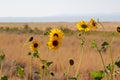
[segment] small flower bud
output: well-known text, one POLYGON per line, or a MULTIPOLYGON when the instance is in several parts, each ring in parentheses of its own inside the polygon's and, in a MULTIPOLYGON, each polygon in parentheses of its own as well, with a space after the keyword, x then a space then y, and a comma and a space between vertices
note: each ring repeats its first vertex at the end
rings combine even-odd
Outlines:
POLYGON ((70 66, 74 65, 74 61, 75 60, 71 59, 69 61, 70 66))

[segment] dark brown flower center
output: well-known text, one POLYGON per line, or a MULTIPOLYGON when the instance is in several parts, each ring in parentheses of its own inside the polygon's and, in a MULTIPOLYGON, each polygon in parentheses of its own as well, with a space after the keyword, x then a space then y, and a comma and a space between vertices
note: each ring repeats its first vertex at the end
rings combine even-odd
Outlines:
POLYGON ((120 27, 117 27, 117 32, 119 32, 120 34, 120 27))
POLYGON ((54 76, 54 73, 53 72, 49 73, 53 76, 54 76))
POLYGON ((83 24, 80 26, 83 28, 87 28, 87 25, 83 24))
POLYGON ((58 35, 59 34, 55 33, 54 36, 58 37, 58 35))
POLYGON ((94 22, 91 23, 93 24, 91 25, 96 26, 96 23, 94 22))
POLYGON ((46 66, 42 65, 42 69, 45 69, 45 67, 46 66))
POLYGON ((38 44, 36 43, 34 43, 34 48, 37 48, 38 46, 38 44))
POLYGON ((57 46, 58 45, 58 41, 56 40, 54 40, 52 44, 54 45, 52 46, 57 46))
POLYGON ((30 43, 33 39, 33 37, 30 37, 29 40, 30 43))
POLYGON ((71 66, 74 65, 74 61, 75 60, 71 59, 70 58, 69 63, 71 66))

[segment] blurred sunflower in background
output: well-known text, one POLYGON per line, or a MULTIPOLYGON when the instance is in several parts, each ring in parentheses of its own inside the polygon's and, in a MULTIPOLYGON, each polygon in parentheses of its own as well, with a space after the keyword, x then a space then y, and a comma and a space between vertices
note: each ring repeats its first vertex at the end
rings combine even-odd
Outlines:
POLYGON ((49 48, 50 49, 54 49, 55 50, 59 48, 61 44, 61 40, 57 37, 56 36, 52 38, 51 37, 47 44, 49 48))
POLYGON ((39 41, 35 40, 31 42, 33 43, 30 44, 30 47, 31 51, 35 51, 38 50, 39 46, 40 48, 40 44, 39 41))
POLYGON ((23 46, 23 47, 30 44, 33 40, 34 39, 33 36, 30 36, 25 42, 23 46))
POLYGON ((92 28, 96 30, 97 28, 97 22, 92 18, 91 17, 89 24, 91 27, 92 28))
POLYGON ((63 32, 59 29, 51 29, 50 34, 50 38, 57 37, 60 39, 63 39, 64 37, 64 36, 63 32))
POLYGON ((85 32, 90 30, 90 26, 89 26, 88 22, 86 22, 82 20, 81 21, 77 23, 77 26, 78 30, 82 31, 86 31, 85 32))
POLYGON ((120 33, 120 27, 118 25, 117 30, 117 32, 120 33))

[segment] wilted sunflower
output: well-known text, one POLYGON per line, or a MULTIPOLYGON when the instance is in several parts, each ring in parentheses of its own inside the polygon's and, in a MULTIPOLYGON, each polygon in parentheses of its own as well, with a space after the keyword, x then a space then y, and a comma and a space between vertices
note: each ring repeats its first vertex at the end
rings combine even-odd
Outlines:
POLYGON ((50 41, 49 39, 47 46, 48 44, 49 49, 54 49, 55 50, 59 48, 61 44, 61 40, 57 37, 56 36, 52 38, 50 38, 50 41))
POLYGON ((90 25, 89 27, 88 22, 82 21, 81 19, 81 21, 77 23, 77 26, 78 30, 83 31, 81 30, 85 31, 85 32, 90 30, 90 25))
POLYGON ((30 36, 26 41, 23 46, 29 45, 30 43, 31 42, 32 42, 34 38, 32 37, 34 36, 30 36))
POLYGON ((119 32, 120 34, 120 27, 117 27, 117 32, 119 32))
POLYGON ((91 27, 92 28, 96 30, 97 28, 97 23, 92 17, 90 20, 90 23, 89 23, 91 27))
POLYGON ((30 44, 30 47, 31 51, 35 51, 39 49, 38 48, 40 47, 40 45, 39 41, 35 40, 30 44))
POLYGON ((64 36, 63 32, 59 29, 51 29, 50 34, 50 38, 57 37, 60 39, 63 39, 64 37, 64 36))

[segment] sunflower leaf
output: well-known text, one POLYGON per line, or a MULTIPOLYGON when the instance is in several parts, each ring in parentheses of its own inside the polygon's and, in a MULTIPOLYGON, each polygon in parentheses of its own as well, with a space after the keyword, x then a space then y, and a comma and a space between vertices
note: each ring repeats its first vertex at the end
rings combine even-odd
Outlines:
POLYGON ((34 72, 37 76, 42 77, 42 74, 40 72, 36 71, 37 72, 34 72))
POLYGON ((5 59, 5 55, 3 54, 1 54, 0 57, 0 61, 3 61, 5 59))
POLYGON ((39 54, 37 50, 33 53, 33 57, 38 58, 39 58, 39 54))
POLYGON ((94 71, 89 74, 95 79, 93 80, 102 80, 100 79, 104 78, 105 74, 105 72, 101 70, 99 71, 94 71))
POLYGON ((3 61, 5 58, 4 49, 1 50, 0 61, 3 61))
POLYGON ((93 48, 95 48, 97 45, 95 41, 96 40, 93 40, 91 46, 93 48))
POLYGON ((54 63, 52 62, 47 62, 46 64, 48 67, 52 64, 54 63))
POLYGON ((75 77, 73 77, 69 80, 77 80, 77 78, 75 77))
POLYGON ((0 80, 8 80, 8 77, 6 76, 2 76, 0 80))
POLYGON ((109 45, 109 43, 107 42, 103 42, 101 45, 101 50, 103 50, 105 52, 107 49, 109 45))
POLYGON ((120 68, 120 60, 119 60, 115 62, 115 65, 120 68))
POLYGON ((22 77, 24 77, 24 72, 23 68, 19 67, 17 67, 17 71, 19 76, 22 77))
POLYGON ((47 60, 41 60, 42 64, 46 64, 47 62, 47 60))

